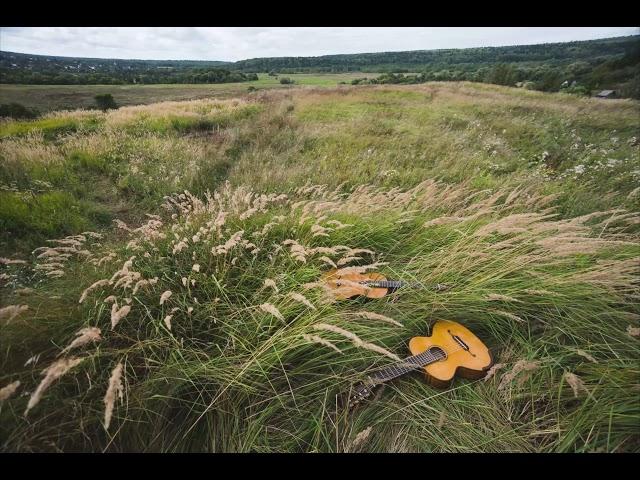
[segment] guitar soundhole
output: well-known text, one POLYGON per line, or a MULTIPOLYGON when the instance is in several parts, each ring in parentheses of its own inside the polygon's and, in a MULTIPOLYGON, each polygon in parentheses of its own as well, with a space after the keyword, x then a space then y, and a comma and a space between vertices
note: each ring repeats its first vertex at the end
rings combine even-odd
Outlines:
POLYGON ((447 359, 447 355, 445 351, 441 348, 437 346, 436 346, 429 348, 428 353, 429 351, 429 354, 441 360, 447 359))

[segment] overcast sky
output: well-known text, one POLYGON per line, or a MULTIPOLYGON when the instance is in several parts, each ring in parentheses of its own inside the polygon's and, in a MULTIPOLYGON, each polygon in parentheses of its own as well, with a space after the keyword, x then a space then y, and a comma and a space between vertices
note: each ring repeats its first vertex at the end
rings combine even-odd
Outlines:
POLYGON ((232 61, 258 57, 291 56, 314 56, 332 54, 475 47, 560 42, 640 34, 640 28, 636 27, 284 27, 171 27, 1 27, 0 32, 0 50, 47 55, 106 58, 218 60, 232 61))

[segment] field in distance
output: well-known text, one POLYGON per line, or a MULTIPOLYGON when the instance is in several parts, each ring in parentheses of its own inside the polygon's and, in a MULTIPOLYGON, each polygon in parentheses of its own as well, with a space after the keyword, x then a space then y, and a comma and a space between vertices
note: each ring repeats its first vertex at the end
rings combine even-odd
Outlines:
POLYGON ((147 104, 163 101, 175 101, 200 99, 210 97, 226 98, 241 95, 251 86, 257 89, 268 88, 285 88, 291 86, 281 84, 280 79, 286 77, 294 81, 296 86, 314 86, 331 87, 343 82, 350 83, 352 79, 365 77, 374 78, 380 74, 374 73, 351 72, 331 74, 284 74, 276 77, 263 73, 259 74, 259 81, 216 84, 164 84, 142 85, 14 85, 4 84, 0 85, 0 104, 18 103, 42 113, 55 110, 87 108, 95 105, 94 95, 109 93, 113 95, 116 102, 121 106, 147 104))

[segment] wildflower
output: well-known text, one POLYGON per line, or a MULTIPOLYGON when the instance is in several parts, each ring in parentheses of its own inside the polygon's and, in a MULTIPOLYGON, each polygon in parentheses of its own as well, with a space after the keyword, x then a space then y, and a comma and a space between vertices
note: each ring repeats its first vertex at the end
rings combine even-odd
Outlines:
POLYGON ((192 267, 192 271, 199 272, 200 272, 200 265, 196 263, 192 267))

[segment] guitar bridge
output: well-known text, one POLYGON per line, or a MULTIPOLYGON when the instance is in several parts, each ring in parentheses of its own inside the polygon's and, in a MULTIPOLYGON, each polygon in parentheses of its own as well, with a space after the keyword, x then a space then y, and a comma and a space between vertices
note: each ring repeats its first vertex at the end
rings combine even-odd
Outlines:
POLYGON ((473 356, 475 357, 476 355, 470 351, 470 348, 468 344, 461 338, 458 335, 452 334, 450 330, 448 330, 448 332, 460 347, 464 350, 468 352, 473 356))

